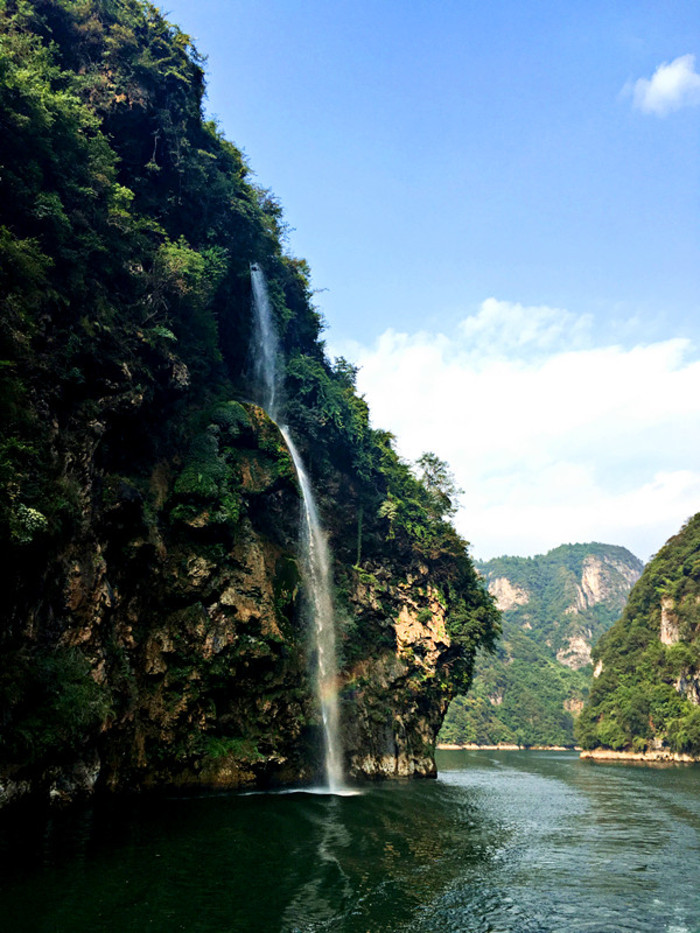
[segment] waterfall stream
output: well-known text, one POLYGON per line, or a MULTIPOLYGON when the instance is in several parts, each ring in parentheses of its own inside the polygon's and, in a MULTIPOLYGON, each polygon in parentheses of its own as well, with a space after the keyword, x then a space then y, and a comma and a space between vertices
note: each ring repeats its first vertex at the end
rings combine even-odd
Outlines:
POLYGON ((305 466, 286 426, 280 423, 279 401, 282 375, 278 363, 280 350, 264 275, 259 265, 251 265, 254 328, 253 339, 255 397, 279 428, 293 460, 302 496, 303 516, 301 532, 303 581, 311 619, 310 627, 315 660, 314 685, 321 712, 323 727, 325 774, 328 790, 333 794, 344 790, 341 746, 339 732, 339 709, 337 691, 337 668, 330 554, 305 466))

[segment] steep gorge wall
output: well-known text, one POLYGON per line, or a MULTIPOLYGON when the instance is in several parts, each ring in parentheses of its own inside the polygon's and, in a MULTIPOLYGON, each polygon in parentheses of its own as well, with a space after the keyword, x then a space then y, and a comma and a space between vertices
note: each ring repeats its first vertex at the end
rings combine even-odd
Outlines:
POLYGON ((309 651, 297 562, 299 493, 289 455, 275 426, 250 401, 250 262, 264 266, 286 366, 285 419, 304 453, 334 550, 342 669, 339 674, 347 766, 352 775, 432 774, 432 745, 450 696, 469 685, 476 647, 494 641, 498 616, 444 510, 444 503, 398 459, 388 434, 372 429, 349 363, 325 359, 307 264, 284 253, 281 208, 268 192, 251 185, 243 158, 202 115, 203 76, 190 41, 141 0, 112 4, 9 0, 0 11, 4 56, 0 84, 0 118, 6 128, 0 151, 0 389, 0 557, 8 582, 0 596, 0 804, 32 793, 60 801, 99 789, 119 791, 162 786, 247 786, 312 780, 319 767, 319 714, 309 687, 309 651))
MULTIPOLYGON (((15 675, 28 658, 28 668, 14 707, 13 735, 0 774, 0 804, 32 792, 58 802, 101 789, 121 791, 163 786, 241 787, 313 781, 319 775, 320 715, 309 683, 310 649, 297 563, 299 495, 289 457, 276 428, 259 408, 232 402, 215 412, 206 434, 229 447, 231 490, 238 490, 239 511, 235 521, 220 519, 215 501, 181 491, 188 468, 174 459, 155 463, 147 485, 111 476, 105 493, 105 477, 76 456, 92 479, 81 491, 91 506, 84 511, 80 534, 49 565, 32 601, 25 598, 15 609, 31 621, 4 660, 15 675), (35 668, 50 659, 45 681, 35 668)), ((435 581, 441 571, 422 562, 365 562, 362 568, 337 566, 343 582, 337 626, 344 668, 339 672, 345 764, 350 777, 434 776, 434 743, 456 683, 470 676, 473 652, 465 659, 447 629, 449 601, 435 581)))
POLYGON ((662 759, 700 758, 700 515, 695 515, 664 546, 647 565, 632 591, 622 616, 596 646, 593 653, 595 672, 590 697, 581 715, 578 732, 582 747, 594 756, 629 755, 662 759))

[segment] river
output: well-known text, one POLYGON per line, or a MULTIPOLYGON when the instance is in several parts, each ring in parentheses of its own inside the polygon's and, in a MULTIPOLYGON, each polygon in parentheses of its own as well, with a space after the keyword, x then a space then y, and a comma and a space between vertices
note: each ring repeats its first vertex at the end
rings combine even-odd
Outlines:
POLYGON ((698 933, 700 929, 700 765, 655 767, 582 761, 572 752, 438 752, 439 780, 372 785, 356 796, 335 797, 306 793, 232 795, 108 802, 43 818, 4 819, 0 827, 0 930, 61 933, 186 930, 190 933, 316 933, 321 930, 336 933, 462 933, 621 933, 698 933))

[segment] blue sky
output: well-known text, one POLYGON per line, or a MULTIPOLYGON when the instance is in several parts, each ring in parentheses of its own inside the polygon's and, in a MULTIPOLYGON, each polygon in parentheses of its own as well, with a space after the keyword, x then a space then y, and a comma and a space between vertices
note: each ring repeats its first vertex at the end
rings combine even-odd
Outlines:
POLYGON ((696 2, 543 2, 522 0, 431 2, 178 0, 162 7, 208 57, 208 111, 217 117, 226 136, 245 151, 258 182, 278 195, 291 228, 289 250, 310 261, 330 354, 342 353, 361 365, 359 386, 369 400, 375 424, 395 431, 401 451, 410 459, 431 448, 450 462, 464 493, 457 522, 478 557, 539 552, 566 541, 600 540, 628 546, 644 560, 700 506, 700 386, 697 349, 700 342, 700 17, 696 2))

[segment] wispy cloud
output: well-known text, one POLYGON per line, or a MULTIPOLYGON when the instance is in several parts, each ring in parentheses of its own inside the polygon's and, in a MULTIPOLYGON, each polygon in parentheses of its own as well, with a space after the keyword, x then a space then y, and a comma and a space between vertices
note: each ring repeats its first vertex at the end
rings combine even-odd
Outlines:
POLYGON ((695 55, 687 54, 670 61, 660 64, 650 79, 641 78, 626 88, 632 94, 633 106, 643 112, 663 116, 681 108, 700 104, 700 76, 695 69, 695 55))
POLYGON ((402 454, 412 460, 428 449, 448 460, 465 495, 456 521, 478 557, 504 553, 534 553, 567 541, 603 540, 627 546, 645 559, 700 506, 700 368, 688 340, 676 339, 638 346, 595 346, 590 319, 562 309, 524 306, 490 299, 457 326, 453 334, 385 332, 372 347, 355 346, 338 348, 361 367, 357 387, 367 396, 375 425, 395 432, 402 454))
POLYGON ((460 325, 460 333, 466 348, 470 347, 473 354, 480 356, 485 352, 490 356, 497 355, 528 357, 550 351, 564 342, 569 346, 580 346, 589 341, 592 317, 588 315, 577 316, 563 309, 546 306, 525 306, 521 304, 498 300, 492 297, 484 301, 476 315, 466 318, 460 325))

